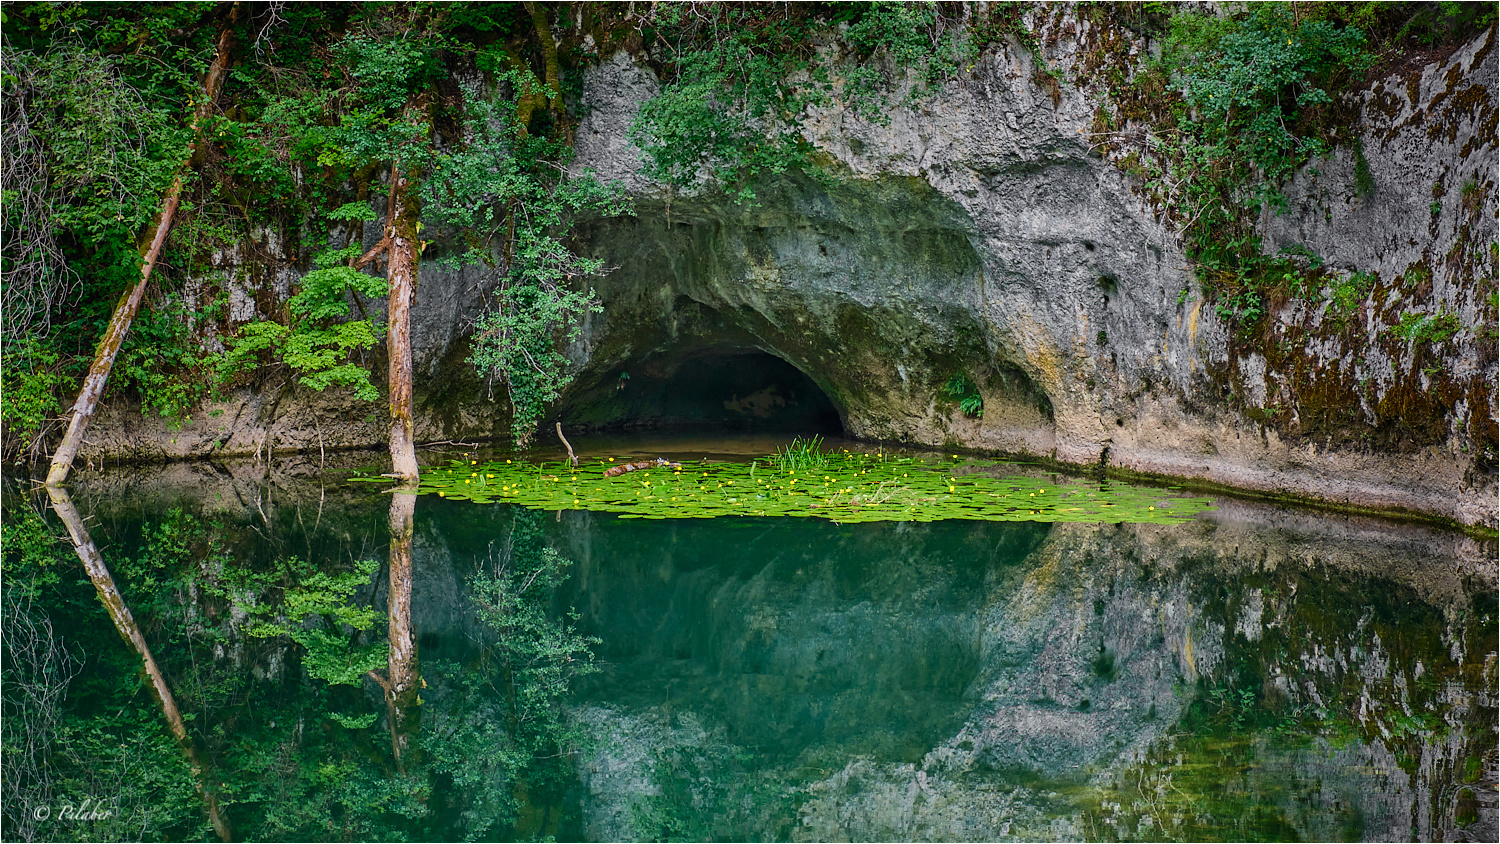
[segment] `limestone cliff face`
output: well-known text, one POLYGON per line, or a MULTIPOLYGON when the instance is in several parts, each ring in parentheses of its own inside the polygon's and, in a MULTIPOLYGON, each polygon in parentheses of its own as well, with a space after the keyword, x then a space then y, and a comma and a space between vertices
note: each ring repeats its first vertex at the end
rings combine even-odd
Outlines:
MULTIPOLYGON (((1346 148, 1304 170, 1289 186, 1289 208, 1262 221, 1267 251, 1303 246, 1326 260, 1331 286, 1359 271, 1374 274, 1352 316, 1330 311, 1330 289, 1269 306, 1273 314, 1252 337, 1221 320, 1188 266, 1180 240, 1121 169, 1089 147, 1088 134, 1101 98, 1080 68, 1105 34, 1118 50, 1143 51, 1146 46, 1064 11, 1033 22, 1063 83, 1035 75, 1033 59, 1019 44, 986 52, 963 77, 913 105, 892 106, 884 123, 865 119, 836 104, 807 115, 805 129, 828 178, 793 176, 759 187, 756 203, 741 205, 711 191, 677 195, 643 178, 626 130, 659 83, 647 65, 622 51, 605 57, 586 75, 575 165, 626 186, 636 215, 585 225, 576 246, 618 268, 594 283, 606 307, 569 351, 579 376, 557 408, 566 425, 606 426, 640 421, 650 401, 779 358, 828 397, 844 431, 857 437, 1049 457, 1063 463, 1175 477, 1360 507, 1409 510, 1492 527, 1496 525, 1496 54, 1493 31, 1408 79, 1391 76, 1362 93, 1361 154, 1346 148), (1409 339, 1396 329, 1429 316, 1459 329, 1446 339, 1409 339), (983 398, 983 416, 967 416, 945 386, 959 375, 983 398)), ((381 444, 385 411, 288 387, 243 394, 207 409, 179 433, 120 409, 96 422, 90 455, 182 457, 381 444)), ((466 362, 468 325, 484 304, 484 277, 423 267, 415 308, 420 439, 504 438, 506 410, 466 362)), ((801 399, 765 391, 709 399, 751 413, 801 399)))
MULTIPOLYGON (((1492 244, 1495 238, 1495 53, 1493 31, 1410 81, 1391 77, 1364 94, 1363 154, 1375 188, 1359 193, 1352 150, 1315 163, 1293 180, 1289 210, 1266 218, 1267 251, 1301 245, 1324 257, 1336 281, 1360 270, 1376 274, 1350 330, 1330 313, 1325 290, 1281 305, 1265 337, 1238 337, 1205 300, 1175 233, 1159 221, 1121 170, 1092 152, 1085 138, 1099 101, 1095 90, 1038 85, 1022 47, 986 54, 968 76, 915 106, 893 108, 883 124, 834 106, 810 115, 805 134, 827 158, 831 182, 789 179, 762 190, 755 205, 738 205, 711 193, 677 197, 639 178, 637 151, 622 140, 638 106, 657 89, 651 72, 621 53, 606 60, 586 79, 589 114, 578 130, 578 165, 625 184, 637 199, 637 217, 594 225, 586 241, 619 269, 598 283, 607 311, 576 352, 584 373, 570 400, 586 408, 618 372, 710 353, 716 344, 757 348, 793 363, 833 398, 848 432, 863 437, 1029 454, 1364 506, 1438 513, 1464 523, 1495 524, 1495 317, 1492 244), (1463 328, 1447 342, 1403 341, 1391 326, 1406 315, 1453 314, 1463 328), (964 416, 942 387, 957 372, 971 377, 985 400, 982 419, 964 416)), ((1090 24, 1061 18, 1050 22, 1061 46, 1047 61, 1068 73, 1090 24)))

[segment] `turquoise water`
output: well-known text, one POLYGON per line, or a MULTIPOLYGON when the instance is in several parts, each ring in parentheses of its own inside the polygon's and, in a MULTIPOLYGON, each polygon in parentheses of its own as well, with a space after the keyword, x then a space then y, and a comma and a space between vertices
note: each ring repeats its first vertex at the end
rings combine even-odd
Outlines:
MULTIPOLYGON (((390 616, 391 498, 375 486, 344 481, 360 468, 289 463, 265 469, 195 466, 78 478, 72 497, 170 690, 196 755, 183 754, 129 644, 43 502, 7 487, 5 554, 9 641, 7 705, 7 838, 213 838, 208 802, 241 839, 884 840, 1492 840, 1496 831, 1496 602, 1493 543, 1421 528, 1225 500, 1183 525, 942 521, 841 524, 807 518, 632 519, 610 514, 416 498, 408 618, 390 616), (408 624, 418 648, 410 694, 383 690, 400 672, 386 651, 408 624), (70 677, 52 710, 14 690, 47 675, 70 677), (60 819, 61 809, 90 798, 109 806, 110 818, 60 819), (61 658, 17 633, 17 619, 50 631, 61 658), (16 715, 43 741, 21 748, 16 715)), ((656 440, 609 443, 611 453, 738 457, 767 444, 656 440)))

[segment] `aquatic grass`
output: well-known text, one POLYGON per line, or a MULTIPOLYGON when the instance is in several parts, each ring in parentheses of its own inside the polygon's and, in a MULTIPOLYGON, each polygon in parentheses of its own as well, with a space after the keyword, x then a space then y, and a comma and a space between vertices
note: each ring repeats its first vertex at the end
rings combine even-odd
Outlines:
POLYGON ((796 471, 811 471, 826 468, 828 464, 828 457, 822 450, 823 441, 821 436, 815 435, 808 440, 798 436, 788 445, 766 459, 768 463, 783 472, 796 471))
POLYGON ((794 458, 784 462, 775 456, 748 463, 685 463, 679 468, 659 467, 606 479, 603 474, 613 461, 603 460, 575 468, 565 462, 462 461, 423 470, 419 493, 478 503, 508 502, 543 510, 592 510, 639 518, 710 518, 733 515, 815 517, 838 523, 959 519, 994 521, 1180 523, 1212 507, 1209 499, 1185 497, 1176 492, 1105 481, 1061 481, 987 474, 996 468, 949 460, 846 451, 840 454, 819 452, 820 465, 794 458))

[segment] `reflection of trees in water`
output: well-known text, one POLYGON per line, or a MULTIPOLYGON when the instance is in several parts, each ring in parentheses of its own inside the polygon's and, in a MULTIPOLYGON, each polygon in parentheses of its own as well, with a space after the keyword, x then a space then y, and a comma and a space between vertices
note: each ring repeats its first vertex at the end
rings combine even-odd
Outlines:
POLYGON ((203 800, 210 822, 219 838, 225 841, 232 840, 233 834, 220 809, 218 796, 205 771, 194 740, 189 734, 173 694, 127 604, 65 489, 50 484, 47 489, 54 510, 67 528, 75 551, 120 636, 140 658, 152 692, 173 736, 181 747, 193 772, 197 789, 203 800))
POLYGON ((473 580, 485 631, 462 661, 435 661, 418 671, 412 588, 413 496, 394 496, 386 630, 372 608, 377 562, 274 559, 238 547, 248 532, 178 512, 145 523, 140 541, 106 547, 123 579, 116 584, 92 542, 85 563, 114 624, 137 656, 132 670, 96 603, 81 600, 65 576, 48 588, 17 589, 61 569, 66 551, 31 513, 37 541, 25 550, 12 543, 19 514, 6 512, 7 599, 34 596, 30 613, 6 613, 6 714, 25 709, 27 719, 6 721, 7 813, 12 793, 29 800, 105 798, 116 808, 114 819, 25 828, 6 816, 6 838, 188 838, 211 834, 193 790, 195 770, 208 774, 224 804, 219 829, 254 839, 496 838, 557 832, 561 797, 571 783, 570 733, 560 707, 570 678, 592 664, 586 641, 548 611, 554 589, 566 576, 567 562, 542 544, 536 519, 519 518, 503 541, 509 553, 473 580), (29 756, 11 754, 21 724, 44 727, 35 731, 29 756), (174 735, 196 742, 196 759, 172 758, 174 735), (68 647, 85 654, 88 666, 68 684, 68 647), (142 707, 140 667, 161 701, 161 707, 142 707), (35 558, 18 565, 17 553, 35 558))
POLYGON ((58 792, 49 763, 62 718, 61 704, 71 681, 81 667, 81 661, 66 648, 47 616, 33 608, 34 596, 9 587, 5 592, 0 610, 0 646, 3 650, 3 712, 0 716, 0 784, 0 810, 7 839, 29 841, 37 839, 41 822, 34 815, 37 806, 50 806, 58 792))

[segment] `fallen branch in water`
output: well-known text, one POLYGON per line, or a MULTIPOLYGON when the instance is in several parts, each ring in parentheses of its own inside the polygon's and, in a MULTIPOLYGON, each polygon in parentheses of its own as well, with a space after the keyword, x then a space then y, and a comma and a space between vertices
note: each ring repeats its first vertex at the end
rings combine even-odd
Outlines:
POLYGON ((638 470, 662 467, 676 469, 681 469, 681 464, 668 461, 662 458, 657 458, 653 460, 646 460, 623 464, 608 468, 603 473, 606 478, 614 477, 638 470))

